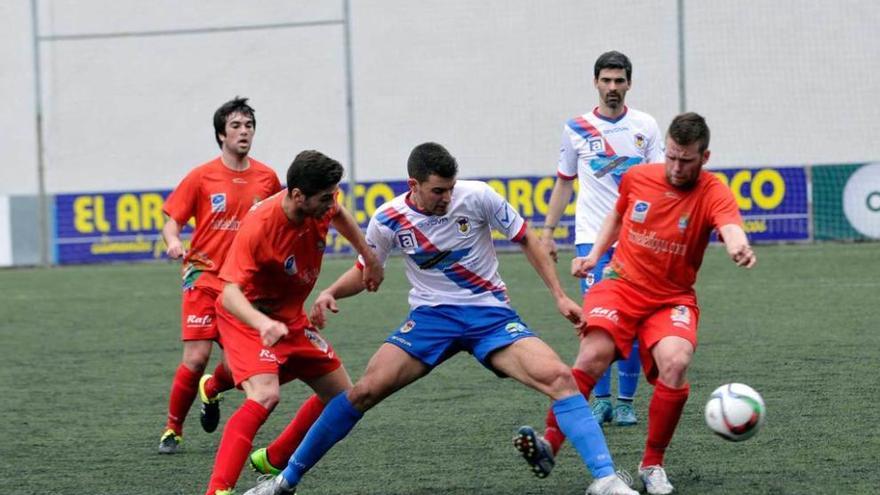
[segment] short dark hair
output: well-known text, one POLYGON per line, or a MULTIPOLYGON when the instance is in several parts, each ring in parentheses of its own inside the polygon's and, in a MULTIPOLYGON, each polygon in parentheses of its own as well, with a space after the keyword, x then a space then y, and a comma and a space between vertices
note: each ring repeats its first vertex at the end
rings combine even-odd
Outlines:
POLYGON ((226 122, 229 116, 235 113, 239 113, 253 119, 253 124, 256 128, 256 121, 253 108, 247 104, 248 98, 237 97, 225 103, 215 111, 213 120, 215 133, 214 136, 218 146, 222 148, 222 142, 218 136, 225 135, 225 128, 226 122))
POLYGON ((672 121, 667 132, 667 137, 671 138, 676 144, 683 146, 688 146, 699 141, 699 149, 701 153, 708 149, 710 138, 710 130, 704 118, 699 114, 692 112, 688 112, 676 116, 672 121))
POLYGON ((624 69, 626 74, 627 81, 631 81, 632 69, 632 65, 628 57, 624 54, 617 51, 609 51, 600 55, 596 61, 594 67, 594 79, 598 79, 600 73, 602 69, 624 69))
POLYGON ((343 167, 339 162, 315 150, 307 150, 299 153, 295 158, 288 169, 286 177, 288 194, 295 188, 300 190, 306 197, 310 197, 339 183, 343 174, 343 167))
POLYGON ((407 168, 409 177, 421 182, 427 181, 430 175, 436 175, 445 178, 454 178, 457 174, 458 169, 456 159, 450 154, 446 148, 439 144, 432 142, 426 142, 415 147, 412 151, 408 159, 407 168))

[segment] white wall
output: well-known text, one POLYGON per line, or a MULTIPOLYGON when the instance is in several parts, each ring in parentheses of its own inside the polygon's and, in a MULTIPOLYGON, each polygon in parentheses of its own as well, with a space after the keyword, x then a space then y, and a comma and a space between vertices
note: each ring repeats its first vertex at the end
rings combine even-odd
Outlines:
MULTIPOLYGON (((664 128, 679 109, 675 0, 638 0, 608 4, 575 0, 423 0, 351 0, 357 178, 364 180, 401 178, 406 157, 412 146, 427 139, 442 142, 460 159, 463 176, 552 174, 564 120, 595 106, 591 69, 597 55, 612 48, 628 53, 635 66, 629 105, 652 113, 664 128)), ((187 169, 216 155, 210 117, 219 104, 236 95, 250 96, 257 111, 258 129, 253 155, 282 173, 295 153, 304 148, 318 148, 348 164, 342 26, 334 25, 169 35, 46 40, 41 43, 44 89, 47 185, 50 193, 173 187, 187 169)), ((705 114, 713 130, 713 166, 855 162, 878 160, 872 125, 880 117, 875 80, 880 71, 880 3, 871 0, 685 1, 688 108, 705 114)), ((43 37, 281 24, 342 19, 342 0, 237 2, 231 0, 153 1, 146 12, 137 0, 40 0, 40 33, 43 37)), ((11 111, 0 113, 0 145, 9 159, 0 168, 0 194, 35 194, 36 177, 29 0, 11 0, 0 4, 6 27, 0 34, 0 85, 11 111)))

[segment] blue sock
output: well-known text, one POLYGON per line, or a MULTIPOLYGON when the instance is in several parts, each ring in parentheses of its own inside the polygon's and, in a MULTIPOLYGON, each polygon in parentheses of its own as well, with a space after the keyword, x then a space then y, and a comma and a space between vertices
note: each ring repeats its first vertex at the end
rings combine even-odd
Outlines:
POLYGON ((551 405, 560 428, 585 462, 592 475, 596 479, 610 475, 615 473, 614 465, 602 431, 592 414, 588 404, 582 394, 576 394, 556 401, 551 405))
POLYGON ((606 370, 602 376, 596 383, 593 389, 593 394, 595 398, 610 398, 611 392, 611 365, 606 370))
POLYGON ((346 391, 336 396, 328 403, 320 416, 309 430, 302 442, 291 457, 287 466, 281 474, 292 487, 298 484, 303 475, 317 463, 334 445, 345 437, 362 417, 363 413, 356 410, 348 400, 346 391))
POLYGON ((635 395, 639 380, 640 370, 641 366, 639 352, 638 342, 634 342, 631 354, 626 360, 618 361, 618 392, 619 398, 628 399, 632 399, 635 395))

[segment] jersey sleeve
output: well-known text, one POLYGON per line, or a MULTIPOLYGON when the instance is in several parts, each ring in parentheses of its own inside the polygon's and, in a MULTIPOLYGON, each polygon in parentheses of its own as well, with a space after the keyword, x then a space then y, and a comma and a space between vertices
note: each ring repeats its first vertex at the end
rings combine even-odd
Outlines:
POLYGON ((649 127, 647 139, 647 146, 645 152, 645 158, 647 163, 661 163, 665 162, 665 147, 662 135, 659 130, 658 125, 655 119, 649 117, 649 127))
POLYGON ((219 274, 219 278, 225 282, 234 283, 241 288, 251 281, 258 268, 263 237, 258 230, 260 222, 244 222, 239 232, 235 236, 219 274))
POLYGON ((200 179, 201 175, 196 169, 187 174, 184 178, 172 192, 164 202, 162 210, 166 215, 174 220, 181 226, 185 224, 195 215, 200 184, 200 179))
POLYGON ((514 242, 519 242, 525 235, 527 227, 525 219, 502 197, 493 189, 489 185, 484 185, 483 194, 478 196, 480 203, 480 207, 492 228, 500 232, 508 239, 514 242))
POLYGON ((560 149, 560 154, 557 169, 557 176, 566 180, 572 180, 578 176, 578 172, 577 168, 578 162, 578 154, 572 143, 571 132, 567 125, 563 127, 560 149))
POLYGON ((717 230, 722 226, 730 224, 743 225, 741 214, 734 197, 729 188, 725 186, 719 181, 714 184, 709 190, 708 199, 708 210, 709 220, 713 228, 717 230))
MULTIPOLYGON (((392 230, 377 220, 377 215, 373 215, 368 224, 365 236, 367 244, 373 251, 382 266, 384 266, 388 257, 394 246, 394 234, 392 230)), ((363 257, 358 255, 356 266, 363 269, 364 263, 363 257)))

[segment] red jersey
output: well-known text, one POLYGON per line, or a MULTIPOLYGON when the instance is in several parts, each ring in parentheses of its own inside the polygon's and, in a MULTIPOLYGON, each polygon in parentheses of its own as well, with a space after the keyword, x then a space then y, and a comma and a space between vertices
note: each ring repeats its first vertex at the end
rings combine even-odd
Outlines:
POLYGON ((194 216, 196 224, 190 247, 183 261, 184 286, 208 287, 219 291, 223 287, 217 275, 243 218, 252 205, 279 191, 281 186, 275 171, 257 160, 249 158, 249 167, 242 171, 234 171, 225 166, 219 157, 195 168, 184 178, 163 204, 163 212, 183 227, 194 216))
POLYGON ((291 324, 307 325, 308 321, 303 306, 320 273, 326 238, 330 222, 339 210, 334 206, 321 218, 306 217, 302 224, 296 225, 289 220, 282 209, 282 200, 287 191, 283 191, 255 206, 243 223, 241 229, 234 239, 232 246, 220 272, 220 277, 223 281, 237 284, 248 300, 259 310, 274 319, 291 324))
POLYGON ((663 297, 691 293, 712 231, 726 224, 743 225, 740 213, 731 191, 708 171, 701 171, 695 186, 689 190, 678 189, 666 181, 664 164, 652 164, 634 167, 625 174, 620 185, 620 195, 615 207, 622 220, 618 244, 605 278, 620 278, 651 294, 663 297))

